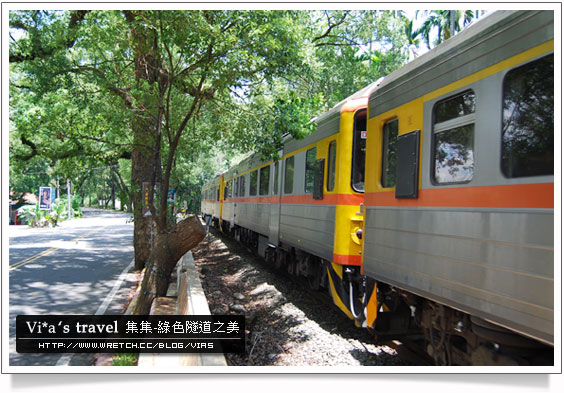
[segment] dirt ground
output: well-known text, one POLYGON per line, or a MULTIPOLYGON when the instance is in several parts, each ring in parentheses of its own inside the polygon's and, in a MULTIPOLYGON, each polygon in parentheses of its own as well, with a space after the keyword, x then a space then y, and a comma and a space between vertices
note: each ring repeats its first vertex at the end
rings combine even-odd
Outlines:
POLYGON ((244 314, 246 318, 246 342, 247 350, 245 354, 225 354, 229 364, 239 366, 256 366, 265 365, 288 366, 365 366, 403 365, 396 352, 389 347, 376 345, 368 332, 355 326, 332 302, 327 293, 313 291, 302 281, 269 267, 263 259, 249 252, 244 246, 212 229, 204 241, 192 251, 212 314, 244 314))

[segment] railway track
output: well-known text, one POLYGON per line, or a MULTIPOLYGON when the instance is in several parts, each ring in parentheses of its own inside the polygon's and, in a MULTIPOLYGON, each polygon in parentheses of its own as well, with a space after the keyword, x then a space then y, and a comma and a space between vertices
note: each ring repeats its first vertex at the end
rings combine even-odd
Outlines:
POLYGON ((395 350, 403 361, 409 364, 416 366, 431 366, 435 365, 432 359, 425 353, 420 345, 409 340, 392 340, 384 342, 384 344, 395 350))

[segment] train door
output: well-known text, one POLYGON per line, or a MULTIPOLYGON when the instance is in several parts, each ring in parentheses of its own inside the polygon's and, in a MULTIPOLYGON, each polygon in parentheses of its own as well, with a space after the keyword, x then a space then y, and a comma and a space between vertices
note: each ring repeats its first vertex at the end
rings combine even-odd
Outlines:
POLYGON ((233 226, 237 224, 238 199, 240 195, 239 188, 240 179, 237 172, 235 172, 234 171, 232 183, 233 181, 232 195, 234 199, 232 205, 232 220, 233 226))
POLYGON ((281 170, 281 160, 273 162, 273 174, 271 184, 272 195, 271 199, 270 208, 269 237, 269 243, 278 246, 279 242, 280 215, 281 201, 281 183, 282 179, 281 170))
POLYGON ((224 174, 222 174, 220 180, 218 192, 219 211, 218 216, 219 214, 219 220, 220 228, 222 227, 223 221, 223 212, 224 192, 224 186, 225 188, 224 179, 224 174))

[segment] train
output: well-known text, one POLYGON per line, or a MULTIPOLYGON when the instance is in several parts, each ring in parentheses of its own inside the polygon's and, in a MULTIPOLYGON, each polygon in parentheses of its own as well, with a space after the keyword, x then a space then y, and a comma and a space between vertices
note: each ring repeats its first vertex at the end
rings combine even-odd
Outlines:
POLYGON ((360 90, 315 119, 316 130, 300 140, 287 136, 277 159, 265 161, 258 152, 206 183, 202 190, 201 212, 206 220, 250 247, 276 268, 305 278, 313 290, 327 290, 336 306, 360 328, 368 329, 379 341, 400 340, 416 345, 437 365, 554 365, 554 12, 545 10, 493 12, 398 70, 360 90))

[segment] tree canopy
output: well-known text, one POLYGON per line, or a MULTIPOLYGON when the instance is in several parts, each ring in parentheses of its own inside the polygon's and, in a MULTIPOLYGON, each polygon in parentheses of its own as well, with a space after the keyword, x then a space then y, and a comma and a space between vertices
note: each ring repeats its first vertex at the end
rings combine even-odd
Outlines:
MULTIPOLYGON (((10 151, 12 165, 28 165, 32 158, 46 163, 52 174, 77 178, 94 167, 115 165, 120 159, 130 159, 135 140, 130 128, 135 120, 159 121, 159 155, 168 158, 160 164, 164 174, 176 171, 179 160, 195 162, 203 154, 220 150, 228 156, 254 150, 272 155, 280 146, 283 134, 288 133, 299 137, 311 131, 310 119, 353 92, 396 68, 406 60, 405 39, 401 31, 402 19, 386 11, 49 11, 10 11, 10 96, 11 116, 10 151), (152 75, 141 75, 136 52, 151 51, 145 67, 152 75)), ((182 174, 174 173, 175 181, 181 181, 182 174)), ((194 175, 183 170, 189 180, 194 175)))

